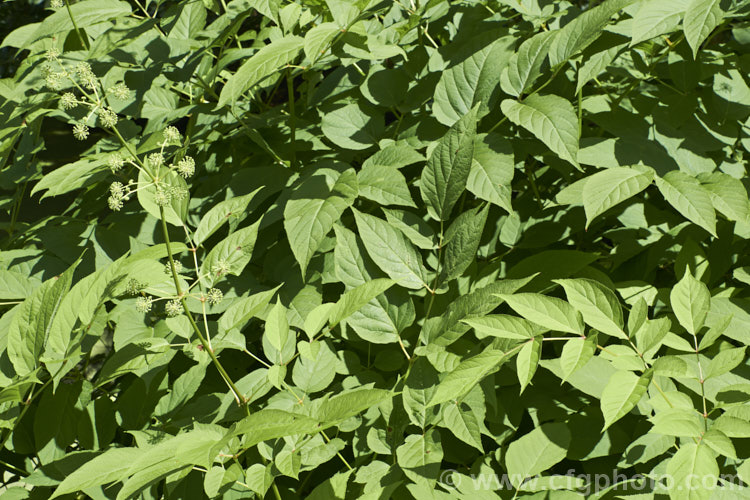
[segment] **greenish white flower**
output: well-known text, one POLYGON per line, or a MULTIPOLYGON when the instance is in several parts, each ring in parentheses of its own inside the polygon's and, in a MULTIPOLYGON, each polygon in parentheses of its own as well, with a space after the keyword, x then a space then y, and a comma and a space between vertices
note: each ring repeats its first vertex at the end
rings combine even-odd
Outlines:
POLYGON ((110 155, 107 161, 109 168, 114 172, 120 170, 124 165, 124 161, 119 154, 115 153, 115 154, 110 155))
POLYGON ((130 89, 123 83, 119 83, 114 86, 108 89, 108 93, 112 94, 116 98, 120 100, 127 100, 130 96, 130 89))
POLYGON ((163 133, 164 139, 167 143, 173 144, 181 142, 181 135, 179 131, 176 127, 172 126, 167 126, 163 133))
POLYGON ((86 124, 82 123, 76 123, 73 128, 73 134, 75 138, 82 141, 87 139, 89 136, 89 128, 86 124))
POLYGON ((113 110, 101 108, 98 112, 99 118, 101 123, 103 127, 108 128, 114 128, 118 121, 118 116, 113 110))
MULTIPOLYGON (((174 262, 174 266, 175 270, 178 274, 182 272, 183 267, 181 262, 176 260, 174 262)), ((168 261, 165 265, 165 269, 164 270, 165 274, 166 274, 171 277, 172 275, 172 270, 171 265, 168 261)))
POLYGON ((195 172, 195 162, 193 158, 189 156, 186 156, 180 160, 177 165, 177 171, 185 178, 192 176, 195 172))
POLYGON ((63 108, 67 110, 77 107, 78 103, 76 96, 71 92, 67 92, 62 95, 60 99, 60 103, 63 108))
POLYGON ((223 293, 218 288, 212 288, 208 290, 207 296, 207 300, 211 305, 215 305, 221 302, 223 298, 223 293))
POLYGON ((59 58, 60 52, 56 47, 53 47, 49 49, 48 48, 45 54, 45 58, 49 61, 55 61, 59 58))
POLYGON ((181 302, 177 298, 166 303, 165 308, 165 312, 169 317, 173 317, 178 315, 182 313, 183 309, 181 302))
POLYGON ((153 298, 146 296, 141 296, 136 299, 136 311, 143 313, 148 313, 152 308, 153 298))
POLYGON ((65 5, 64 4, 63 0, 51 0, 50 5, 51 8, 56 9, 61 8, 65 5))
POLYGON ((148 156, 148 160, 149 164, 155 168, 159 168, 160 166, 164 165, 165 160, 163 154, 161 153, 153 153, 148 156))
POLYGON ((157 205, 162 207, 166 206, 170 203, 171 199, 169 192, 162 188, 158 187, 154 195, 154 201, 157 205))
POLYGON ((128 280, 126 287, 126 293, 129 295, 136 295, 142 291, 146 286, 134 278, 128 280))
POLYGON ((231 272, 231 269, 227 262, 223 259, 221 259, 213 266, 212 271, 215 275, 220 276, 225 275, 231 272))

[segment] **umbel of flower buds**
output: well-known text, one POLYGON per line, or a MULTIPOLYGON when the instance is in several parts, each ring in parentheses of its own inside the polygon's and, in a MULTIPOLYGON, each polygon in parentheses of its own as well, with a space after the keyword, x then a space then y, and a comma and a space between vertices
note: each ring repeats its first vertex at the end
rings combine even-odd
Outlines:
POLYGON ((186 156, 180 160, 177 165, 177 172, 185 178, 192 176, 195 172, 195 162, 192 157, 186 156))
POLYGON ((89 128, 86 124, 82 123, 76 123, 73 128, 73 134, 75 138, 82 141, 87 139, 89 136, 89 128))
POLYGON ((165 309, 166 314, 170 317, 174 317, 182 313, 183 309, 182 305, 180 301, 176 299, 166 302, 165 309))
POLYGON ((147 313, 151 311, 153 299, 150 297, 145 296, 141 296, 136 299, 136 311, 143 313, 147 313))

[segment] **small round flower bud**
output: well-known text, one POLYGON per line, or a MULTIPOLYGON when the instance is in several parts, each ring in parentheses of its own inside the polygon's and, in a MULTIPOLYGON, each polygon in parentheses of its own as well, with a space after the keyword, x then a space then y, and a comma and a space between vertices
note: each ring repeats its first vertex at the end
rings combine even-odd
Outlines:
POLYGON ((110 156, 107 161, 109 167, 113 173, 121 169, 124 165, 124 161, 119 154, 115 153, 110 156))
POLYGON ((64 5, 63 0, 51 0, 50 5, 51 8, 55 9, 62 8, 64 5))
POLYGON ((122 197, 114 196, 115 195, 108 197, 108 205, 111 210, 115 211, 119 211, 123 206, 123 199, 122 197))
POLYGON ((113 110, 109 109, 99 109, 98 112, 99 118, 101 123, 104 128, 114 128, 118 121, 118 116, 113 110))
POLYGON ((193 158, 189 156, 186 156, 178 162, 177 167, 178 172, 185 178, 192 176, 195 172, 195 162, 193 158))
POLYGON ((159 187, 154 195, 154 201, 157 205, 162 207, 166 206, 170 203, 171 199, 169 193, 165 190, 163 188, 159 187))
POLYGON ((148 161, 150 165, 156 168, 158 168, 163 165, 164 165, 164 157, 162 153, 153 153, 148 156, 148 161))
POLYGON ((77 123, 73 128, 73 134, 75 138, 82 141, 87 139, 89 136, 89 127, 85 124, 81 123, 77 123))
POLYGON ((62 74, 55 72, 48 72, 45 76, 45 85, 51 90, 57 91, 62 89, 63 85, 62 84, 62 74))
POLYGON ((212 269, 212 271, 215 275, 220 276, 230 273, 231 269, 228 264, 224 259, 220 259, 217 263, 212 269))
POLYGON ((153 301, 151 297, 141 296, 136 299, 136 311, 143 313, 147 313, 151 310, 153 301))
POLYGON ((130 89, 123 83, 119 83, 114 86, 108 89, 108 93, 112 94, 116 98, 120 100, 127 100, 130 96, 130 89))
MULTIPOLYGON (((182 263, 179 261, 174 260, 174 267, 177 274, 181 273, 183 268, 182 263)), ((172 276, 172 270, 171 265, 168 261, 165 265, 164 271, 168 276, 172 276)))
POLYGON ((125 188, 123 184, 119 182, 113 182, 110 187, 110 191, 113 196, 123 197, 125 193, 125 188))
POLYGON ((78 103, 75 95, 71 92, 66 92, 61 96, 60 101, 61 106, 66 110, 72 109, 77 107, 78 103))
POLYGON ((139 294, 145 287, 145 285, 139 282, 136 279, 132 278, 127 282, 126 289, 126 293, 133 296, 139 294))
POLYGON ((165 309, 166 314, 170 317, 174 317, 182 313, 183 309, 182 305, 180 301, 176 299, 166 302, 165 309))
POLYGON ((45 54, 45 58, 49 61, 56 61, 60 55, 60 51, 55 47, 51 47, 53 48, 48 49, 45 54))
POLYGON ((214 288, 208 289, 207 299, 210 305, 215 305, 221 302, 223 298, 223 294, 220 289, 214 288))
POLYGON ((179 131, 176 127, 172 126, 167 126, 163 133, 165 141, 170 144, 177 143, 179 144, 181 140, 181 135, 179 131))
POLYGON ((174 186, 169 187, 169 193, 170 199, 178 200, 182 200, 187 198, 189 193, 188 193, 187 189, 180 187, 174 186))

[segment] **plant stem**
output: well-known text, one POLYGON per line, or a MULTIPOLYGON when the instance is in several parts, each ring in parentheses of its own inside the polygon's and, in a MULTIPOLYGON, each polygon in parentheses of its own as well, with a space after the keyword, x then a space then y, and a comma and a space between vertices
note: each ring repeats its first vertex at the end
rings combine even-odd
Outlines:
POLYGON ((65 5, 70 19, 73 25, 75 31, 84 49, 89 50, 90 46, 87 41, 83 34, 82 30, 78 27, 74 17, 71 9, 69 0, 65 0, 65 5))
POLYGON ((286 77, 289 105, 289 115, 290 137, 290 165, 292 170, 296 170, 297 161, 296 158, 296 125, 295 102, 293 80, 291 73, 291 68, 287 69, 286 77))
POLYGON ((209 355, 213 363, 228 386, 233 393, 238 405, 243 406, 249 416, 249 410, 246 399, 235 385, 221 363, 216 356, 207 340, 196 323, 188 307, 179 282, 179 278, 174 263, 165 215, 164 208, 160 206, 160 215, 163 235, 165 240, 170 267, 175 286, 176 291, 185 312, 193 329, 198 337, 204 349, 209 355))

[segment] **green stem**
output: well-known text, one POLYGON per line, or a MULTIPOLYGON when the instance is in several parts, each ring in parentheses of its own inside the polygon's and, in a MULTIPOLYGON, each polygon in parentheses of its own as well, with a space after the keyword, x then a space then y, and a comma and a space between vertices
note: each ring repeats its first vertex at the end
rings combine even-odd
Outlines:
POLYGON ((161 205, 159 208, 163 234, 166 245, 168 258, 176 291, 191 326, 198 337, 204 349, 209 355, 213 363, 228 386, 233 393, 238 405, 243 406, 247 414, 250 414, 246 399, 235 385, 211 348, 209 343, 200 330, 193 317, 188 307, 185 297, 182 292, 174 262, 165 215, 164 209, 161 205))
POLYGON ((290 119, 289 117, 290 135, 290 165, 293 171, 296 169, 297 162, 296 157, 296 125, 295 102, 293 80, 291 73, 291 68, 288 68, 286 76, 289 105, 289 111, 290 119))
POLYGON ((82 30, 78 27, 73 15, 70 5, 69 0, 65 0, 65 5, 75 31, 82 45, 86 50, 90 49, 90 45, 84 36, 82 30))

